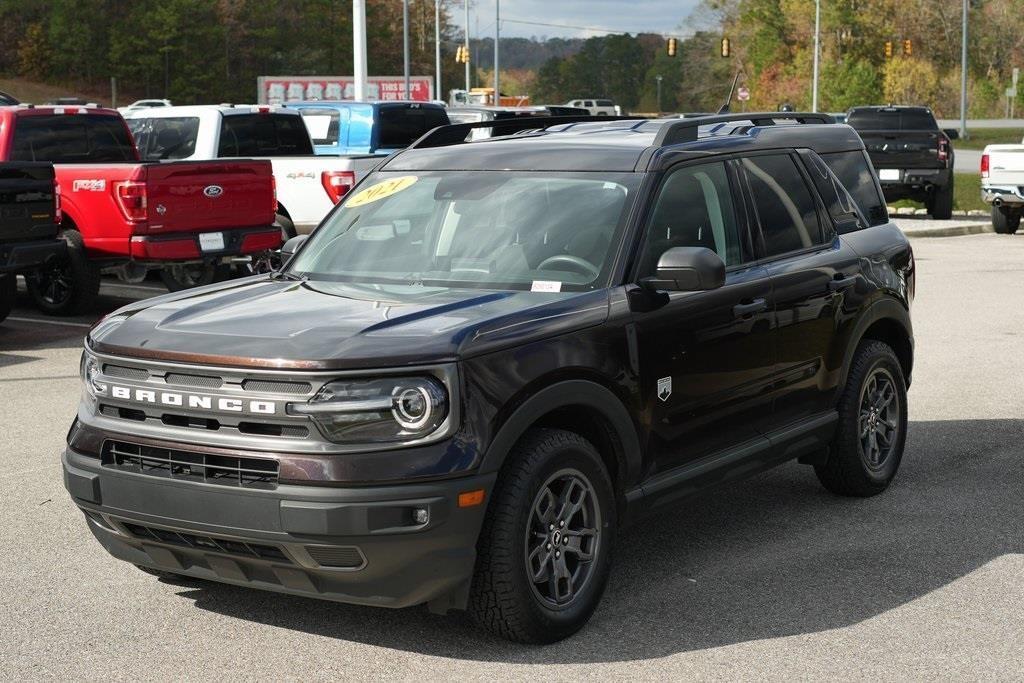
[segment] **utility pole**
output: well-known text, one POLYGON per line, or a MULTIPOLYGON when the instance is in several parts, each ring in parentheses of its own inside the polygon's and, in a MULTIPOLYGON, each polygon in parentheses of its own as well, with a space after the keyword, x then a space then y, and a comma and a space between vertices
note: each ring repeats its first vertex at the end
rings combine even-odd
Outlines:
POLYGON ((959 137, 966 140, 968 136, 966 123, 967 115, 967 82, 968 26, 968 0, 962 0, 962 39, 961 62, 961 86, 960 109, 960 124, 959 137))
POLYGON ((469 32, 470 20, 470 0, 464 0, 465 10, 465 53, 467 56, 465 63, 465 88, 467 95, 467 99, 471 85, 470 58, 469 60, 470 48, 470 36, 469 32))
POLYGON ((367 0, 353 0, 353 36, 354 90, 354 100, 361 101, 366 101, 367 77, 367 51, 365 6, 367 0))
POLYGON ((435 59, 436 81, 435 86, 436 90, 435 99, 442 99, 442 76, 440 30, 440 8, 441 0, 435 0, 435 59))
POLYGON ((815 23, 814 44, 812 88, 812 112, 818 112, 818 94, 819 72, 820 34, 820 0, 816 0, 815 5, 815 23))
POLYGON ((657 97, 656 95, 658 115, 660 115, 662 111, 661 100, 661 93, 662 75, 656 75, 657 91, 657 97))
POLYGON ((410 57, 409 34, 409 0, 403 0, 403 48, 404 52, 403 56, 404 64, 404 99, 411 99, 410 82, 410 57))
POLYGON ((500 0, 495 0, 496 14, 494 53, 494 105, 499 107, 500 103, 499 70, 499 54, 500 32, 500 0))

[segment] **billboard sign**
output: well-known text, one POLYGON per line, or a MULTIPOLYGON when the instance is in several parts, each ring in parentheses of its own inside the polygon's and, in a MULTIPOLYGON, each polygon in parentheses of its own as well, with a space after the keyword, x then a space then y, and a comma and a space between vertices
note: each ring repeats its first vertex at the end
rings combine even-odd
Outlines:
MULTIPOLYGON (((354 78, 350 76, 260 76, 257 80, 257 102, 263 104, 276 104, 294 101, 319 99, 324 100, 350 100, 354 98, 354 78)), ((433 99, 433 78, 429 76, 410 76, 410 96, 406 97, 404 90, 404 76, 374 76, 367 79, 367 100, 399 100, 408 99, 420 101, 428 101, 433 99)))

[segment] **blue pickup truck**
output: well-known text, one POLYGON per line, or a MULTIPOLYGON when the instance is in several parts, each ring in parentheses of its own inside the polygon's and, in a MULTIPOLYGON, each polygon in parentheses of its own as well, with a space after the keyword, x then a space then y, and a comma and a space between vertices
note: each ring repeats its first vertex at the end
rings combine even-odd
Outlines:
POLYGON ((304 118, 314 144, 314 150, 317 155, 386 154, 406 147, 431 129, 450 124, 444 105, 435 103, 402 101, 382 102, 326 101, 287 102, 287 107, 298 109, 304 118))

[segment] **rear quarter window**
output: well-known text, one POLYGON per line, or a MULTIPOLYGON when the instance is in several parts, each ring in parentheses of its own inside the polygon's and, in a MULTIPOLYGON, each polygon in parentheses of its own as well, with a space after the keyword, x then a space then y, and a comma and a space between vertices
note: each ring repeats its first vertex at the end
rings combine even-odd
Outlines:
POLYGON ((868 158, 864 151, 849 151, 821 155, 821 157, 855 200, 869 226, 884 224, 889 220, 886 205, 879 190, 868 158))
POLYGON ((407 147, 414 141, 433 128, 450 124, 448 117, 444 110, 433 108, 393 107, 382 107, 379 114, 379 125, 378 146, 382 148, 402 148, 407 147))
POLYGON ((199 117, 170 117, 166 118, 145 118, 131 119, 127 121, 134 137, 141 156, 145 160, 178 159, 186 159, 194 154, 199 127, 199 117))
POLYGON ((133 141, 121 117, 91 113, 87 114, 71 114, 19 116, 15 122, 10 161, 49 161, 55 163, 80 163, 114 161, 135 161, 137 157, 133 141))
POLYGON ((312 143, 305 124, 300 116, 295 115, 256 113, 252 114, 231 114, 223 116, 218 147, 218 157, 283 156, 300 156, 313 154, 312 143))
POLYGON ((340 112, 334 109, 324 108, 302 108, 301 114, 311 137, 315 145, 333 145, 338 143, 340 131, 340 112))

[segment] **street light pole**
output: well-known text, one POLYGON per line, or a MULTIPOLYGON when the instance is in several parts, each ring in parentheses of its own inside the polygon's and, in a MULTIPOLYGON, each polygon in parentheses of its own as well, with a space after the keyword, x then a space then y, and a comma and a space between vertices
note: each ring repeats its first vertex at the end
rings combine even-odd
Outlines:
POLYGON ((496 12, 495 40, 494 49, 494 105, 499 107, 500 103, 499 74, 499 53, 500 31, 500 0, 495 0, 496 12))
POLYGON ((657 109, 660 116, 662 111, 661 100, 661 91, 662 75, 656 75, 657 91, 657 109))
POLYGON ((963 139, 968 138, 966 121, 967 115, 967 82, 968 38, 968 0, 962 0, 962 39, 961 62, 961 86, 960 109, 960 123, 959 136, 963 139))
POLYGON ((409 0, 403 0, 403 24, 404 56, 404 99, 411 99, 410 82, 410 56, 409 33, 409 0))
POLYGON ((366 101, 367 74, 367 59, 366 26, 365 8, 366 0, 353 0, 353 29, 354 67, 354 91, 353 96, 356 101, 366 101))
POLYGON ((464 0, 465 12, 465 52, 466 56, 465 65, 465 87, 467 99, 471 84, 471 69, 469 56, 470 52, 470 36, 469 32, 470 20, 470 0, 464 0))
POLYGON ((820 34, 820 0, 816 0, 815 5, 815 23, 814 44, 812 88, 812 112, 818 112, 818 94, 819 72, 820 34))
POLYGON ((436 81, 435 86, 436 90, 435 99, 442 99, 442 76, 440 30, 440 8, 441 0, 435 0, 435 59, 436 81))

